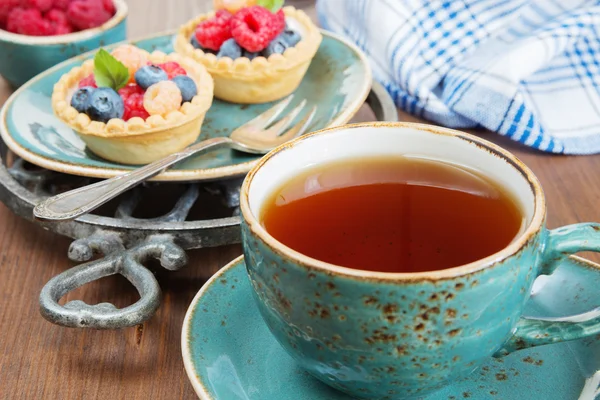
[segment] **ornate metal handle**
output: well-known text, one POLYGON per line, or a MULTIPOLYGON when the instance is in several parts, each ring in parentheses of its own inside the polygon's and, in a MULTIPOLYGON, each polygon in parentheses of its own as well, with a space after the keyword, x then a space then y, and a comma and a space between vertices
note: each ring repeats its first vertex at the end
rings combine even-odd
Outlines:
POLYGON ((51 221, 71 220, 88 213, 133 187, 158 174, 170 166, 191 156, 200 153, 231 145, 233 141, 225 136, 206 140, 189 147, 184 150, 122 175, 73 190, 48 198, 34 208, 34 215, 37 219, 51 221))
POLYGON ((179 269, 186 264, 187 258, 185 252, 173 243, 169 236, 155 235, 129 250, 117 251, 103 259, 87 263, 70 269, 51 279, 43 288, 40 295, 40 311, 44 318, 55 324, 70 327, 106 329, 117 329, 136 325, 150 318, 160 305, 161 291, 154 275, 141 264, 149 258, 159 259, 162 266, 171 270, 179 269), (92 281, 114 274, 119 274, 123 276, 136 287, 140 295, 140 300, 130 306, 120 309, 109 303, 101 303, 94 305, 89 305, 79 300, 71 301, 62 306, 58 303, 59 299, 69 292, 92 281))

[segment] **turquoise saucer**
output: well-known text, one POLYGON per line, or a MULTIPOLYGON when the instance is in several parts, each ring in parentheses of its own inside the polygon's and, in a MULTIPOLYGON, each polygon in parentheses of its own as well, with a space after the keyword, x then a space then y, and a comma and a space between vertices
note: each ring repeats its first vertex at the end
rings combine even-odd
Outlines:
MULTIPOLYGON (((87 53, 62 63, 40 74, 25 84, 8 99, 0 114, 0 135, 9 148, 27 161, 45 168, 70 174, 101 178, 109 178, 126 172, 134 167, 105 160, 89 152, 81 139, 67 126, 54 116, 51 106, 51 96, 54 85, 62 75, 89 58, 93 57, 94 53, 87 53)), ((323 41, 290 105, 289 110, 305 98, 308 102, 308 106, 317 105, 318 109, 309 131, 340 125, 350 120, 363 104, 369 92, 372 81, 370 67, 363 53, 354 45, 342 38, 323 31, 323 41)), ((248 172, 259 157, 228 149, 224 149, 195 157, 179 164, 153 179, 175 181, 217 179, 242 175, 248 172)), ((245 105, 215 100, 205 119, 199 140, 229 135, 231 131, 269 108, 273 104, 245 105)), ((168 53, 172 52, 173 33, 169 33, 136 41, 132 43, 149 51, 158 50, 168 53)))
MULTIPOLYGON (((185 317, 182 334, 182 352, 186 372, 196 392, 201 399, 222 400, 281 400, 285 399, 304 400, 346 400, 351 398, 321 383, 300 369, 269 332, 255 304, 243 259, 240 257, 222 269, 205 284, 194 299, 185 317)), ((600 340, 595 338, 545 346, 519 351, 501 359, 492 359, 466 379, 425 398, 422 400, 457 400, 461 399, 490 400, 593 400, 600 381, 600 373, 593 377, 600 368, 600 340)), ((553 275, 537 281, 527 309, 527 316, 565 316, 585 312, 600 304, 600 266, 577 257, 573 257, 560 266, 553 275), (579 269, 576 263, 588 267, 579 269)))

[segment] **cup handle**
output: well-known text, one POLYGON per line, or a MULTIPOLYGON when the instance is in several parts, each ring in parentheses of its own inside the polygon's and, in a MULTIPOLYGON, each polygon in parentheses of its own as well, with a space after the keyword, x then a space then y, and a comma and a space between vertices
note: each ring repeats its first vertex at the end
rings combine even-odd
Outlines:
MULTIPOLYGON (((511 337, 495 355, 495 357, 500 357, 521 349, 589 337, 600 333, 600 306, 587 312, 572 316, 552 318, 540 318, 522 317, 518 322, 511 337)), ((543 255, 543 262, 539 275, 549 275, 554 272, 562 260, 572 254, 582 251, 591 251, 600 252, 600 223, 582 223, 562 227, 549 231, 547 240, 543 255)))

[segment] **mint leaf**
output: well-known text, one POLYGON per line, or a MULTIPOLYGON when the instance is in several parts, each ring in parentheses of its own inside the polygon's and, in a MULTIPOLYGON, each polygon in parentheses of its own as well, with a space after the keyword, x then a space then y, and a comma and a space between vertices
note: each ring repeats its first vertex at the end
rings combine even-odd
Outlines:
POLYGON ((98 87, 108 87, 113 89, 116 91, 123 87, 128 83, 130 76, 128 68, 104 49, 100 49, 96 54, 94 60, 94 77, 98 87))
POLYGON ((278 11, 283 5, 284 4, 284 0, 257 0, 256 4, 265 8, 269 9, 270 11, 274 13, 278 11))

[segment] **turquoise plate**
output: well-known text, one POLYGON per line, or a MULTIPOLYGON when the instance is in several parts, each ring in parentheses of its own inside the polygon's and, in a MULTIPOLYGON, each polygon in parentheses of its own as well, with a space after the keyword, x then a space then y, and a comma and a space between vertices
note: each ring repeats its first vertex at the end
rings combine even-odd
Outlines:
MULTIPOLYGON (((94 53, 87 53, 62 63, 42 73, 25 84, 8 99, 0 115, 0 135, 9 148, 24 159, 42 167, 70 174, 101 178, 108 178, 129 171, 132 167, 102 159, 89 152, 74 131, 55 117, 51 107, 51 97, 53 86, 62 75, 85 60, 92 57, 94 53)), ((345 123, 357 112, 368 95, 371 85, 371 71, 363 53, 355 46, 342 38, 323 31, 323 41, 294 97, 289 109, 305 98, 310 105, 318 105, 318 111, 309 130, 316 130, 345 123)), ((179 164, 153 179, 167 181, 200 180, 224 178, 246 174, 259 157, 227 149, 195 157, 179 164)), ((228 135, 235 128, 266 110, 271 104, 251 105, 241 105, 215 100, 205 119, 199 140, 228 135)), ((172 46, 173 33, 137 40, 134 44, 149 51, 158 50, 169 53, 173 51, 172 46)))
MULTIPOLYGON (((221 270, 206 283, 196 296, 186 314, 182 334, 182 351, 186 372, 196 392, 201 399, 254 400, 347 400, 349 397, 330 388, 301 370, 276 341, 264 323, 253 298, 243 259, 240 257, 221 270)), ((519 351, 501 359, 492 359, 467 378, 422 400, 461 400, 465 399, 488 400, 594 400, 600 379, 600 342, 597 337, 519 351)), ((563 316, 581 313, 600 303, 600 266, 573 256, 560 266, 552 276, 544 278, 542 289, 533 294, 527 309, 527 315, 546 316, 563 316), (588 268, 580 268, 575 264, 582 264, 588 268)), ((540 286, 540 280, 533 286, 540 286)))

